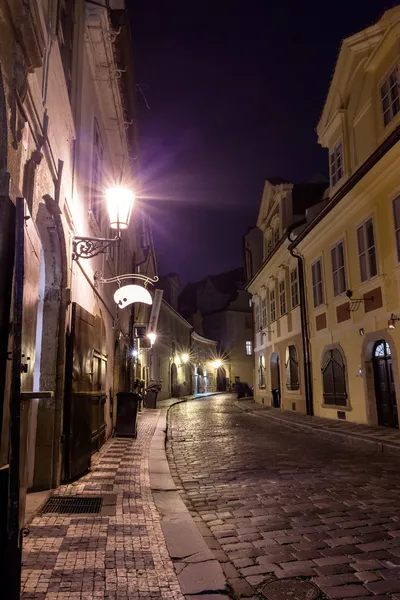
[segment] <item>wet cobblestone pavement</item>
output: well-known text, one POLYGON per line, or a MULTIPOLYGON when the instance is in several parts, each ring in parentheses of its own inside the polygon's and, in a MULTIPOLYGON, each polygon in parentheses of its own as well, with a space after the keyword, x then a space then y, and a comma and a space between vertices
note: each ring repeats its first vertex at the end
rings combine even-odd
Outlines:
POLYGON ((183 600, 177 578, 167 550, 161 528, 161 520, 154 504, 149 482, 148 467, 149 447, 159 414, 159 410, 140 414, 137 439, 113 439, 94 457, 92 471, 75 485, 61 486, 56 495, 116 496, 116 505, 110 516, 62 515, 44 514, 35 518, 30 526, 30 534, 24 542, 24 547, 21 600, 145 600, 183 600))
POLYGON ((400 600, 400 460, 396 457, 362 451, 282 426, 278 423, 244 413, 235 406, 233 396, 223 395, 172 406, 169 415, 168 456, 172 475, 203 536, 221 564, 236 597, 258 597, 267 581, 308 580, 316 584, 321 591, 320 598, 370 600, 400 600))

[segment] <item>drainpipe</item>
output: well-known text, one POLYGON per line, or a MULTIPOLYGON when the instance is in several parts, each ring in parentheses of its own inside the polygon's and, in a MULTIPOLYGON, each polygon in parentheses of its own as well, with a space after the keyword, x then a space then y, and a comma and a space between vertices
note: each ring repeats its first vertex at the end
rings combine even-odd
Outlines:
POLYGON ((61 212, 59 206, 49 195, 43 196, 46 207, 53 219, 59 241, 60 256, 62 265, 60 287, 59 330, 58 336, 55 391, 55 413, 54 432, 53 465, 52 484, 54 488, 58 487, 61 477, 61 461, 62 455, 61 448, 62 440, 64 388, 65 362, 66 349, 65 345, 66 325, 67 311, 70 300, 68 286, 67 266, 65 262, 65 258, 67 254, 64 232, 61 219, 61 212))
MULTIPOLYGON (((313 407, 312 372, 311 368, 310 353, 310 343, 308 325, 304 268, 304 261, 301 255, 297 253, 290 247, 289 251, 292 256, 297 259, 298 264, 299 286, 301 325, 303 356, 304 375, 306 402, 306 414, 313 416, 314 412, 313 407)), ((291 225, 288 229, 287 236, 290 242, 295 241, 290 237, 293 230, 306 222, 305 220, 291 225)))

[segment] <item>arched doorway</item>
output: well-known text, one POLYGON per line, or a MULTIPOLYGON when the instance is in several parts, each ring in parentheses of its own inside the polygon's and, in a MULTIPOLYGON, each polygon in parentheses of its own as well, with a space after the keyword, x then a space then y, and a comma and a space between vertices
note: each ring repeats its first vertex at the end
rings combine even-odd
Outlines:
POLYGON ((217 371, 217 391, 221 392, 226 391, 226 371, 224 367, 220 367, 217 371))
POLYGON ((171 364, 171 396, 174 397, 178 397, 178 390, 177 371, 177 367, 176 365, 173 361, 171 364))
POLYGON ((272 406, 275 408, 280 408, 281 404, 281 397, 280 374, 280 366, 279 357, 277 353, 273 352, 271 356, 270 366, 271 380, 272 402, 272 406))
POLYGON ((373 364, 374 382, 377 412, 379 425, 395 428, 399 426, 396 396, 393 373, 391 350, 389 343, 383 339, 376 342, 373 349, 373 364))

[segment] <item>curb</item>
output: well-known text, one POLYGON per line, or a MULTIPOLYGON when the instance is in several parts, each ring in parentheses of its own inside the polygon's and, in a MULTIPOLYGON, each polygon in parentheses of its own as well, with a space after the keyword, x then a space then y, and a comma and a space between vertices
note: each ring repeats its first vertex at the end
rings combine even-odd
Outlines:
POLYGON ((294 429, 302 429, 309 433, 311 433, 332 439, 334 441, 339 441, 350 446, 371 450, 376 453, 383 453, 391 455, 400 455, 400 445, 392 444, 389 442, 382 442, 375 439, 369 439, 356 434, 348 434, 343 432, 331 431, 322 427, 317 427, 303 423, 290 422, 276 415, 270 414, 270 412, 263 414, 261 410, 255 411, 241 406, 239 402, 234 402, 235 406, 244 412, 277 422, 287 427, 294 429))
POLYGON ((156 507, 161 516, 161 525, 168 552, 173 563, 182 592, 187 600, 196 600, 199 596, 204 600, 228 600, 227 582, 221 566, 207 545, 182 499, 171 476, 165 448, 167 436, 167 418, 169 410, 174 406, 188 401, 188 398, 180 398, 168 407, 161 408, 155 431, 151 441, 148 465, 150 481, 150 486, 156 507))

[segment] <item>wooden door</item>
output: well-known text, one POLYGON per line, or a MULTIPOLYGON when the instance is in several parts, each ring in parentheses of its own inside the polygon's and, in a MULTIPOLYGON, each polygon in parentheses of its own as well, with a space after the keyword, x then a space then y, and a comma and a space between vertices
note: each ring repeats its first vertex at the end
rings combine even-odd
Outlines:
POLYGON ((375 345, 373 358, 374 378, 375 391, 378 419, 378 424, 384 426, 397 428, 399 426, 398 417, 397 402, 394 383, 392 362, 390 346, 386 341, 382 340, 375 345))

